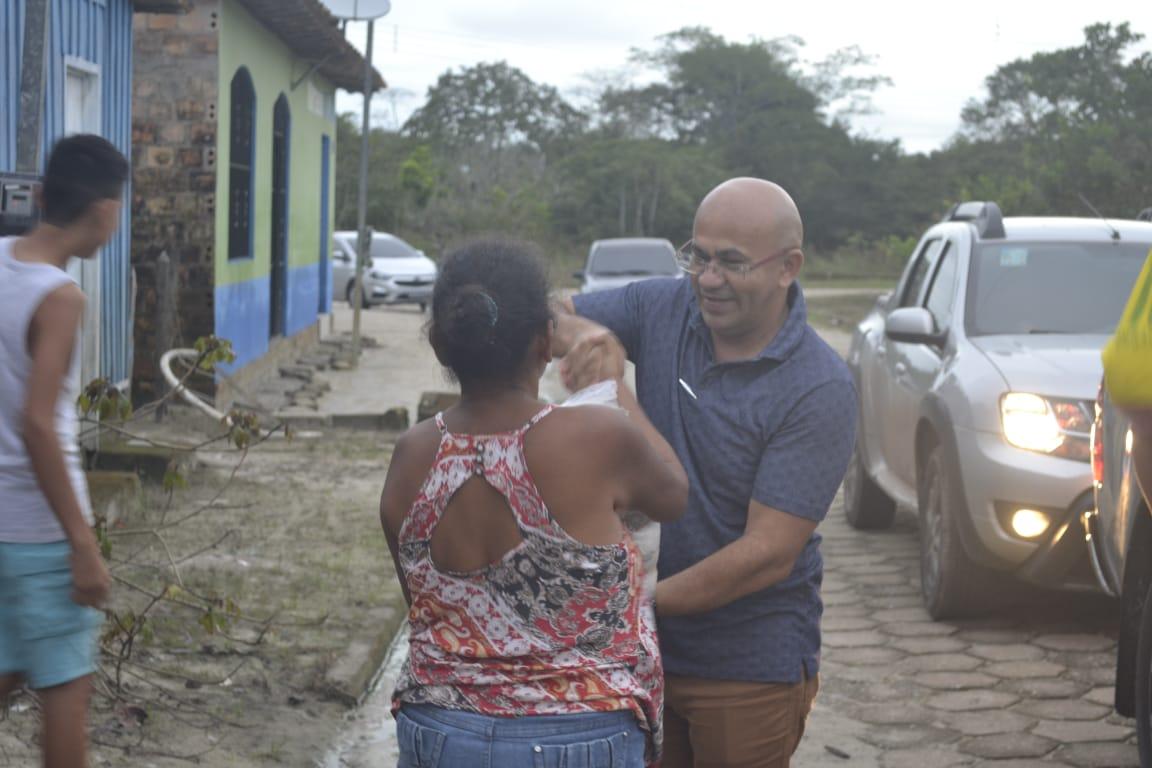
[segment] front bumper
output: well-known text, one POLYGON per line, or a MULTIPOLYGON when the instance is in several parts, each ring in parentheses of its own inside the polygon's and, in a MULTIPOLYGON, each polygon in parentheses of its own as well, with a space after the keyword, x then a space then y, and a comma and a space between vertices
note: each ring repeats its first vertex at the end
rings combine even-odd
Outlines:
POLYGON ((1049 456, 1012 447, 1000 434, 956 428, 956 437, 961 476, 971 524, 964 537, 966 550, 974 561, 996 569, 1011 571, 1025 580, 1046 586, 1095 587, 1087 557, 1081 515, 1093 506, 1091 468, 1089 463, 1049 456), (1006 510, 1025 507, 1041 509, 1049 514, 1051 522, 1046 532, 1035 540, 1024 540, 1008 530, 1006 510))
POLYGON ((434 286, 434 279, 428 278, 396 277, 383 280, 377 279, 371 279, 366 282, 366 294, 370 303, 375 304, 425 303, 430 301, 434 286))

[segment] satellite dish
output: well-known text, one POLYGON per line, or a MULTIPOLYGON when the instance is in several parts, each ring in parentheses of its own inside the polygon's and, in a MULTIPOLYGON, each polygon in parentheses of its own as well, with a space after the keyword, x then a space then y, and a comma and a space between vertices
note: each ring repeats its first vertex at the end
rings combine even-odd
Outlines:
POLYGON ((322 0, 323 3, 333 15, 340 19, 347 20, 370 20, 386 16, 391 10, 391 0, 322 0))

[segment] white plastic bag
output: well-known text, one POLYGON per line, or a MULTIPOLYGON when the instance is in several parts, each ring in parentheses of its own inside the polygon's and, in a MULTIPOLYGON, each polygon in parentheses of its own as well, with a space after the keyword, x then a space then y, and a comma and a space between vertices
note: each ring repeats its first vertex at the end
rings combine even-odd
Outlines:
MULTIPOLYGON (((660 538, 660 525, 641 513, 634 511, 626 511, 621 513, 622 520, 631 533, 642 554, 644 570, 644 594, 647 599, 653 597, 657 578, 657 566, 660 538)), ((560 406, 565 407, 588 405, 599 405, 619 408, 617 396, 617 383, 613 381, 605 381, 590 386, 570 395, 560 406)))

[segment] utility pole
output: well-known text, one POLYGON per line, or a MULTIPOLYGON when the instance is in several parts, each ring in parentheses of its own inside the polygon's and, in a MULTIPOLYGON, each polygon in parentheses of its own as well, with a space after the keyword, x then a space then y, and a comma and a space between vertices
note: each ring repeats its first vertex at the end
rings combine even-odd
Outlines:
POLYGON ((364 61, 363 105, 359 186, 358 190, 357 241, 357 251, 353 295, 353 329, 352 333, 353 365, 358 366, 361 349, 361 317, 363 301, 363 270, 370 262, 370 247, 371 233, 367 224, 367 182, 371 101, 374 88, 373 66, 374 30, 374 20, 388 14, 391 9, 391 0, 322 0, 330 12, 344 23, 344 31, 348 21, 367 21, 367 37, 364 61))
POLYGON ((368 20, 364 78, 362 123, 358 197, 358 227, 357 258, 353 296, 353 330, 352 335, 353 357, 353 365, 358 366, 361 349, 361 317, 363 302, 363 272, 365 264, 369 263, 371 234, 367 226, 367 185, 370 123, 370 106, 373 88, 373 69, 372 64, 374 40, 374 30, 375 18, 368 20))

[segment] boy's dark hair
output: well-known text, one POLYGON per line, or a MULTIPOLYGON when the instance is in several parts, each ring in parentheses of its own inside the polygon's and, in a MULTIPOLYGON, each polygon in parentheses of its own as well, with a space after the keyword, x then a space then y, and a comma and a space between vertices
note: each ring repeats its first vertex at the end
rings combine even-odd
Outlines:
POLYGON ((42 221, 57 226, 68 226, 80 218, 91 205, 102 199, 119 199, 129 175, 129 162, 109 141, 97 135, 81 134, 62 138, 55 143, 48 158, 42 186, 42 221))
POLYGON ((552 317, 549 299, 550 288, 546 273, 533 248, 527 244, 503 239, 483 239, 466 244, 452 251, 443 261, 433 294, 429 337, 441 361, 462 385, 508 381, 517 375, 534 338, 547 330, 552 317))

